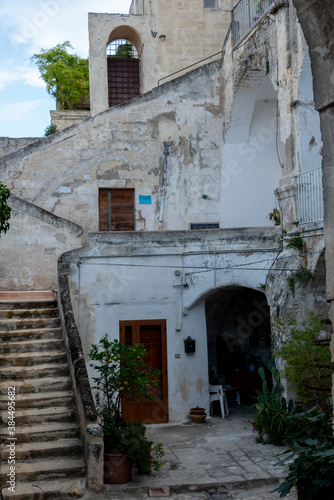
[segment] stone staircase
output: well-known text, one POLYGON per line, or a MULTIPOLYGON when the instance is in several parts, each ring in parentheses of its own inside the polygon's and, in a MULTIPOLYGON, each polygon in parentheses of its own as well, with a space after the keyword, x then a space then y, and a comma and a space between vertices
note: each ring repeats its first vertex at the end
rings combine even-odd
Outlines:
POLYGON ((62 499, 82 497, 85 491, 85 467, 72 393, 66 354, 62 338, 57 303, 51 293, 28 293, 0 292, 0 459, 0 488, 3 500, 13 499, 18 500, 62 499), (6 482, 15 478, 15 492, 10 490, 11 483, 6 482), (11 399, 15 400, 15 413, 11 414, 7 410, 12 410, 11 399), (15 430, 11 423, 11 415, 15 420, 15 430))

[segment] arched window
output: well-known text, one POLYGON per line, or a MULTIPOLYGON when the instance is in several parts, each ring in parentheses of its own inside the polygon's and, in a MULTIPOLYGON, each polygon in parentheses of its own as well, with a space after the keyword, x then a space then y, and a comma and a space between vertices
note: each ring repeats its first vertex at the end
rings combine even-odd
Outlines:
POLYGON ((133 43, 126 39, 117 39, 110 42, 107 46, 108 91, 109 107, 128 101, 132 99, 140 94, 140 63, 138 51, 133 43))

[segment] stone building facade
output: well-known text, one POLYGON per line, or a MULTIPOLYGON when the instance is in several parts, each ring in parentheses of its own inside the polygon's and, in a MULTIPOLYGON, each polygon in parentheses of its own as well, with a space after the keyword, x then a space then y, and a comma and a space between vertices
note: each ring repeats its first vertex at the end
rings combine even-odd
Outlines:
POLYGON ((89 53, 91 100, 91 110, 92 116, 108 108, 108 87, 106 46, 118 39, 127 40, 133 44, 138 52, 140 79, 140 94, 144 94, 153 88, 170 79, 169 75, 179 72, 178 76, 186 73, 192 64, 194 68, 204 63, 198 63, 207 57, 211 60, 221 57, 222 44, 230 25, 231 16, 230 11, 230 0, 221 0, 217 2, 206 2, 202 0, 193 0, 189 2, 181 2, 177 0, 167 2, 143 0, 139 2, 132 2, 129 15, 105 14, 89 13, 89 34, 90 46, 89 53), (217 8, 211 8, 213 3, 217 4, 217 8))
POLYGON ((319 116, 314 107, 310 60, 307 46, 292 2, 277 1, 236 44, 228 30, 226 12, 203 9, 204 3, 196 0, 187 18, 174 15, 181 7, 179 1, 163 13, 164 2, 144 3, 144 13, 136 14, 140 3, 134 1, 130 15, 93 14, 89 15, 92 107, 93 116, 38 143, 32 144, 4 156, 0 161, 1 177, 14 196, 12 228, 0 241, 4 258, 1 262, 1 290, 57 288, 56 262, 59 255, 68 266, 73 306, 85 353, 106 332, 119 339, 121 329, 156 328, 166 344, 161 356, 166 366, 166 394, 152 421, 182 421, 191 405, 208 406, 208 368, 212 369, 224 384, 236 381, 232 377, 241 368, 251 379, 250 366, 262 364, 270 353, 270 322, 279 312, 292 311, 300 320, 312 309, 327 318, 326 275, 321 175, 322 147, 319 116), (126 103, 107 108, 106 46, 115 37, 131 41, 142 56, 141 95, 126 103), (177 55, 188 40, 182 67, 223 48, 221 57, 157 87, 158 79, 181 68, 177 55), (314 272, 314 280, 292 293, 287 278, 302 266, 314 272), (303 253, 287 246, 296 230, 303 239, 303 253), (196 341, 195 353, 186 354, 184 340, 190 337, 196 341), (210 47, 199 54, 197 31, 203 29, 200 45, 210 47), (268 214, 276 215, 279 210, 281 225, 274 226, 268 214), (183 18, 183 32, 176 18, 183 18))

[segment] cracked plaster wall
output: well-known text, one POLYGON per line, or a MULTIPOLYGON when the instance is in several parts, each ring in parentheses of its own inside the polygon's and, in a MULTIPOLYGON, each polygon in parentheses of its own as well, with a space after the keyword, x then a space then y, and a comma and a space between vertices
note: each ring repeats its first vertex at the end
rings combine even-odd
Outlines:
MULTIPOLYGON (((207 341, 205 311, 205 298, 212 290, 237 285, 255 289, 265 280, 272 261, 278 255, 275 237, 280 231, 276 228, 265 228, 230 229, 215 231, 176 231, 154 232, 90 234, 88 246, 69 253, 65 256, 70 265, 71 295, 74 312, 85 354, 89 352, 91 343, 97 343, 106 332, 113 339, 119 339, 119 321, 125 320, 166 319, 169 399, 169 421, 184 421, 190 407, 198 405, 208 408, 208 380, 207 341), (196 353, 188 356, 184 351, 184 339, 189 336, 196 339, 196 353), (262 269, 247 273, 237 266, 252 266, 252 262, 265 259, 262 269), (210 272, 200 272, 204 268, 212 268, 210 272)), ((92 373, 88 362, 87 369, 91 378, 92 373)))
POLYGON ((221 157, 222 110, 220 104, 220 63, 213 63, 206 68, 139 98, 126 105, 122 105, 51 136, 37 148, 30 148, 3 158, 0 163, 1 177, 14 195, 36 204, 53 214, 70 219, 83 227, 85 235, 98 229, 98 188, 135 188, 136 230, 153 230, 158 228, 159 221, 161 174, 163 142, 168 141, 170 145, 167 176, 168 193, 164 216, 164 229, 189 229, 189 222, 206 222, 212 218, 216 221, 219 217, 219 184, 221 157), (152 195, 151 205, 139 205, 139 195, 152 195), (202 194, 210 192, 210 200, 202 200, 202 194))

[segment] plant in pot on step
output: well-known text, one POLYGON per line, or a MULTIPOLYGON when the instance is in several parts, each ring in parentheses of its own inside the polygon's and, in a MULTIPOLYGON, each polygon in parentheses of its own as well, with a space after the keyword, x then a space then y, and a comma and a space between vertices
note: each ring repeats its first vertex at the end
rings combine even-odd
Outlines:
POLYGON ((148 440, 146 436, 146 427, 139 422, 133 424, 137 430, 135 437, 131 432, 129 437, 133 437, 133 444, 129 452, 135 466, 139 474, 149 474, 153 471, 156 472, 160 470, 164 464, 162 460, 164 455, 163 444, 161 443, 154 444, 153 441, 148 440))
POLYGON ((286 417, 292 412, 293 406, 292 400, 289 401, 289 405, 287 405, 285 398, 280 396, 283 388, 280 382, 279 372, 275 365, 274 359, 270 359, 267 364, 267 367, 271 373, 273 378, 273 387, 269 389, 266 379, 264 369, 261 367, 258 371, 263 381, 263 386, 262 391, 255 396, 256 402, 254 406, 256 410, 254 420, 262 433, 262 438, 265 443, 271 442, 275 445, 281 445, 286 431, 286 417))
POLYGON ((104 433, 105 467, 104 471, 105 481, 114 484, 121 484, 131 481, 133 462, 137 464, 142 462, 144 467, 151 459, 152 443, 146 439, 144 426, 139 422, 129 422, 122 417, 121 410, 121 401, 128 396, 133 401, 140 402, 141 397, 151 400, 155 398, 152 394, 152 388, 156 384, 160 372, 152 367, 148 367, 145 361, 147 354, 143 346, 138 344, 132 346, 126 345, 116 340, 111 341, 106 334, 98 343, 91 346, 89 357, 92 362, 90 366, 95 370, 94 383, 93 389, 97 390, 96 401, 104 433), (142 451, 146 449, 146 454, 142 451))
POLYGON ((204 408, 197 406, 189 409, 189 417, 192 423, 203 423, 207 415, 204 408))

